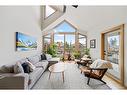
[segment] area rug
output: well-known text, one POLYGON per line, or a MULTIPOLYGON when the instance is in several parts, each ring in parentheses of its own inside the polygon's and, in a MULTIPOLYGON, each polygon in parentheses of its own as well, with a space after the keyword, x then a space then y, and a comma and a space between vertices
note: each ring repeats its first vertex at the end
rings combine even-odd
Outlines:
POLYGON ((48 69, 47 69, 38 81, 34 86, 32 89, 85 89, 83 90, 87 89, 85 90, 101 89, 106 90, 106 89, 110 90, 111 89, 108 85, 104 84, 101 82, 97 80, 93 79, 90 80, 90 85, 87 85, 87 79, 84 75, 80 73, 80 69, 77 66, 77 64, 72 64, 66 63, 65 66, 66 66, 65 73, 65 81, 63 84, 62 77, 61 73, 52 73, 52 75, 50 79, 49 78, 49 73, 48 69))

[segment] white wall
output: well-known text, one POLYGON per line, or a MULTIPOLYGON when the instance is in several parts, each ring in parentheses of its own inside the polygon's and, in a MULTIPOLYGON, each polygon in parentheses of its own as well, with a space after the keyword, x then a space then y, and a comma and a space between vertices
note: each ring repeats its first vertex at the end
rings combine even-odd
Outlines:
POLYGON ((38 6, 0 6, 0 65, 10 63, 17 60, 28 56, 33 55, 42 50, 42 35, 40 23, 40 7, 38 6), (20 51, 15 51, 15 32, 20 32, 31 36, 37 38, 37 50, 27 51, 22 52, 20 51))

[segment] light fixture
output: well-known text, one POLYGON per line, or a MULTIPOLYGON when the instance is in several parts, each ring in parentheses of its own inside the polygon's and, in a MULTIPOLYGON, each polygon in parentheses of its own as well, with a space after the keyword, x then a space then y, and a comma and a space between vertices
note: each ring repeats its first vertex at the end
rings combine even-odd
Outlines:
POLYGON ((77 5, 71 5, 75 8, 77 8, 79 6, 77 5))

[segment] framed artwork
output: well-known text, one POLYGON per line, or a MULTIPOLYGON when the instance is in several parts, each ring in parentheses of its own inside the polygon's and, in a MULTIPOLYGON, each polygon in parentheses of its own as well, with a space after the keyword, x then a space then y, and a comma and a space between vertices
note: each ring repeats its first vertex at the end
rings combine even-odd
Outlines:
POLYGON ((90 48, 96 48, 96 39, 92 39, 91 41, 90 39, 90 48))
POLYGON ((37 49, 37 42, 35 38, 22 33, 16 32, 16 51, 26 51, 33 50, 37 49))

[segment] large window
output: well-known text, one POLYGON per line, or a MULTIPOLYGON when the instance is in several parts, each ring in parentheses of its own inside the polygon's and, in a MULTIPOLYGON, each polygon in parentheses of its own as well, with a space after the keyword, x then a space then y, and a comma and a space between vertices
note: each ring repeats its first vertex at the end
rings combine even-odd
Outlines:
POLYGON ((75 50, 76 52, 78 51, 81 55, 83 52, 84 48, 88 47, 87 46, 87 40, 86 36, 79 33, 78 33, 76 29, 73 25, 66 21, 63 21, 63 22, 59 24, 54 28, 53 29, 53 34, 52 32, 50 36, 48 35, 44 36, 44 42, 46 46, 44 46, 44 50, 46 50, 46 49, 49 45, 49 43, 50 45, 52 40, 53 42, 53 43, 57 45, 57 55, 60 56, 62 55, 67 56, 71 54, 71 55, 74 54, 75 50))

